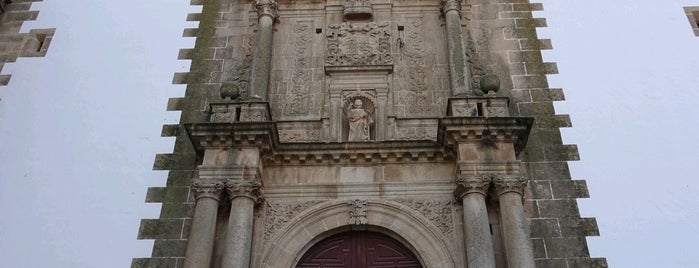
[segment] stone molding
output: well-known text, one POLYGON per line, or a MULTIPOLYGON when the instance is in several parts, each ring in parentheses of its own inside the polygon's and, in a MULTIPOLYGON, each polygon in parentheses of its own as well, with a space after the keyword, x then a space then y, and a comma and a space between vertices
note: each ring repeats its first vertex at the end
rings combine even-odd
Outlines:
POLYGON ((191 184, 191 188, 195 195, 196 200, 203 198, 211 198, 217 200, 215 201, 220 201, 224 186, 224 182, 219 181, 194 180, 191 184))
POLYGON ((255 6, 257 10, 258 17, 266 16, 270 16, 275 22, 279 17, 278 12, 278 8, 276 0, 258 0, 255 2, 255 6))
POLYGON ((492 180, 491 176, 485 175, 458 175, 456 179, 456 183, 457 187, 454 191, 454 196, 459 203, 463 198, 470 194, 480 194, 486 197, 492 180))
POLYGON ((261 191, 262 183, 258 181, 245 181, 233 180, 229 180, 225 182, 225 186, 231 200, 235 198, 242 197, 249 198, 255 202, 256 204, 260 204, 263 200, 263 196, 261 191))
POLYGON ((441 3, 441 10, 442 14, 446 16, 448 12, 453 10, 459 12, 459 15, 461 15, 461 8, 462 0, 442 0, 441 3))
POLYGON ((529 180, 521 176, 513 175, 506 176, 502 175, 493 175, 493 181, 495 193, 498 197, 503 194, 511 192, 519 194, 520 196, 524 196, 524 190, 529 180))
MULTIPOLYGON (((366 230, 389 234, 414 250, 424 267, 447 268, 457 268, 455 257, 459 255, 448 244, 441 230, 428 219, 404 205, 395 202, 382 200, 367 200, 366 230)), ((337 200, 320 204, 299 214, 286 224, 284 232, 278 232, 268 243, 272 245, 288 245, 284 247, 275 246, 267 247, 261 255, 260 263, 252 266, 265 268, 282 267, 293 267, 299 256, 303 255, 307 245, 330 235, 350 230, 352 226, 347 220, 348 206, 348 200, 337 200)))

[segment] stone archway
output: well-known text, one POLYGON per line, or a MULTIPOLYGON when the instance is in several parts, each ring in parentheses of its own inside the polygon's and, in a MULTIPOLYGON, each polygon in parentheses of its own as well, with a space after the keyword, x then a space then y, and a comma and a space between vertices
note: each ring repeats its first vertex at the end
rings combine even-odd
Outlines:
POLYGON ((455 268, 454 254, 446 243, 446 239, 439 229, 418 213, 407 207, 394 202, 381 200, 367 200, 366 224, 359 226, 350 224, 349 212, 351 208, 347 200, 338 200, 324 203, 308 209, 289 222, 284 231, 274 236, 269 242, 269 246, 261 256, 260 267, 271 268, 293 268, 311 247, 319 241, 336 234, 348 231, 356 227, 385 234, 400 242, 412 251, 423 267, 440 268, 455 268))
POLYGON ((406 247, 400 242, 382 233, 366 231, 350 231, 331 236, 315 244, 309 249, 295 266, 297 268, 423 268, 415 255, 406 247))

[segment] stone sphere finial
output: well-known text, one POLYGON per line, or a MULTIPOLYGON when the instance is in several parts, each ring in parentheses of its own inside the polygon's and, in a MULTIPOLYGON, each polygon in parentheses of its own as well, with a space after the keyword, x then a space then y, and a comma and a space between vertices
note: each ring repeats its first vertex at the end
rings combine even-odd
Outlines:
POLYGON ((220 90, 220 96, 225 100, 233 100, 239 97, 240 95, 240 86, 235 82, 224 82, 221 87, 220 90))
POLYGON ((489 72, 488 72, 480 78, 480 82, 481 90, 487 94, 489 96, 495 96, 498 91, 499 91, 500 87, 500 80, 498 76, 489 72))

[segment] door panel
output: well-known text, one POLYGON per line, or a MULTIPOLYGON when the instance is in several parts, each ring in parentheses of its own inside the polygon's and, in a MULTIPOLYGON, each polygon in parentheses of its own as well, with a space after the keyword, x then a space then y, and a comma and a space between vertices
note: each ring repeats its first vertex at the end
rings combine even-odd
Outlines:
POLYGON ((419 262, 412 252, 399 242, 383 234, 371 232, 346 232, 328 238, 318 243, 311 248, 298 263, 297 268, 340 268, 422 268, 419 262))

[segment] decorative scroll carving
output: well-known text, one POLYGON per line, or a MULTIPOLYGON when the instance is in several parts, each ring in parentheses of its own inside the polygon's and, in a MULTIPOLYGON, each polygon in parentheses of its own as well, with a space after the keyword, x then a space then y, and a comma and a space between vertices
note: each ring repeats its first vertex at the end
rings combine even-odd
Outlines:
POLYGON ((351 225, 363 225, 367 224, 367 211, 368 201, 362 200, 356 199, 358 200, 352 200, 347 203, 351 206, 349 213, 350 219, 349 221, 351 225))
POLYGON ((211 198, 220 201, 221 195, 224 187, 224 183, 219 181, 214 181, 194 180, 191 185, 191 188, 193 191, 197 200, 201 198, 211 198))
POLYGON ((309 110, 310 83, 312 79, 311 60, 311 49, 309 45, 312 41, 313 37, 313 21, 298 21, 294 26, 295 39, 294 44, 294 55, 295 61, 289 102, 287 104, 288 114, 297 115, 307 114, 309 110))
POLYGON ((392 64, 393 60, 391 55, 390 28, 390 23, 386 22, 378 23, 372 22, 370 23, 353 23, 331 24, 326 35, 327 39, 327 51, 326 64, 333 66, 362 65, 385 65, 392 64))
POLYGON ((509 192, 513 192, 518 194, 522 196, 524 195, 524 189, 528 183, 527 179, 521 176, 509 176, 497 175, 493 177, 493 181, 496 197, 509 192))
POLYGON ((466 195, 474 193, 479 194, 486 196, 492 180, 490 176, 484 175, 457 175, 456 182, 457 186, 454 191, 454 195, 457 201, 461 201, 466 195))
POLYGON ((276 0, 257 0, 255 4, 257 9, 258 17, 262 17, 264 15, 272 17, 275 21, 278 17, 278 9, 276 0))
POLYGON ((263 236, 263 244, 266 244, 278 231, 283 230, 283 227, 291 220, 303 211, 315 205, 322 203, 324 201, 313 200, 315 201, 292 202, 282 201, 266 202, 265 219, 265 228, 263 236))
POLYGON ((441 8, 442 14, 446 15, 447 12, 454 10, 460 13, 461 12, 461 8, 462 0, 442 0, 441 3, 441 8))
POLYGON ((452 216, 452 200, 425 200, 403 199, 394 200, 419 212, 427 218, 433 223, 447 236, 451 238, 454 226, 452 216))
POLYGON ((231 200, 238 197, 243 197, 250 198, 258 204, 262 202, 263 200, 261 189, 262 185, 261 182, 253 181, 228 180, 225 184, 226 189, 231 200))

